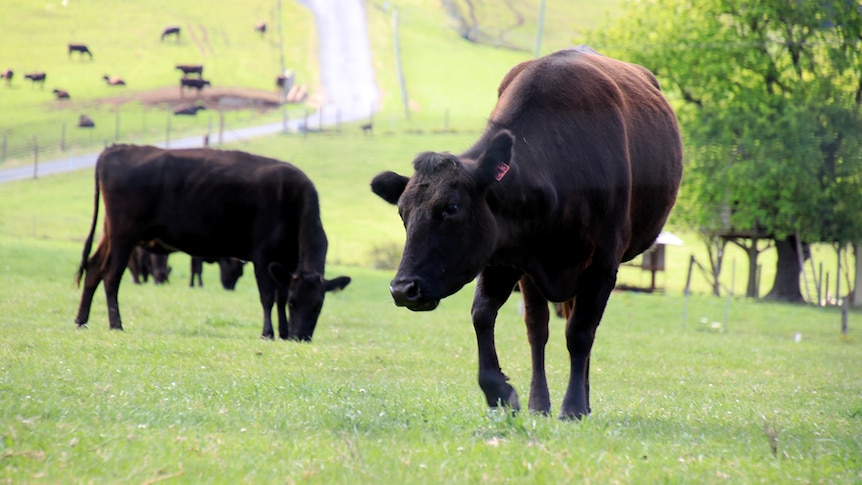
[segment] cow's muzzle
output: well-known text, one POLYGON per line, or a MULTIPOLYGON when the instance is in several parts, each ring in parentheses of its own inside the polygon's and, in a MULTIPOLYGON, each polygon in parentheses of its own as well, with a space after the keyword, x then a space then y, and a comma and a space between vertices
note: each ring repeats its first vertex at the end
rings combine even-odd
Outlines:
POLYGON ((426 299, 418 282, 414 280, 401 279, 397 278, 390 283, 390 292, 396 305, 408 308, 413 311, 430 311, 435 309, 439 303, 439 299, 426 299))

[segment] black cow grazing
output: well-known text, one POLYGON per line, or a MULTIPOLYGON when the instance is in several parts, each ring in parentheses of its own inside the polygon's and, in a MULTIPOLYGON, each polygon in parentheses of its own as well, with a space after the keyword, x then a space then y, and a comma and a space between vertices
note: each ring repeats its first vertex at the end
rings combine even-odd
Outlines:
POLYGON ((238 279, 243 275, 245 262, 235 258, 204 258, 191 256, 191 272, 190 287, 195 287, 195 281, 197 278, 197 285, 203 288, 202 273, 204 263, 218 263, 220 271, 220 280, 224 289, 229 290, 234 290, 238 279))
POLYGON ((103 78, 109 86, 125 86, 126 82, 121 78, 114 76, 104 75, 103 78))
POLYGON ((85 128, 93 128, 95 125, 94 120, 93 120, 88 116, 83 114, 79 116, 78 127, 85 128))
POLYGON ((55 95, 58 100, 70 99, 70 96, 68 92, 64 90, 58 89, 53 89, 52 91, 55 95))
POLYGON ((169 26, 164 28, 161 34, 160 41, 164 41, 166 37, 173 35, 177 41, 179 41, 181 29, 179 26, 169 26))
POLYGON ((360 126, 361 129, 365 135, 366 135, 372 132, 373 127, 373 123, 369 122, 360 126))
POLYGON ((81 59, 86 53, 92 61, 93 56, 91 51, 89 50, 87 45, 83 44, 68 44, 68 54, 70 59, 73 52, 78 52, 81 59))
POLYGON ((260 33, 262 37, 266 32, 267 28, 267 26, 266 22, 262 21, 257 23, 255 27, 255 31, 260 33))
POLYGON ((193 116, 197 114, 198 111, 207 109, 204 106, 196 105, 194 106, 189 106, 175 110, 174 111, 174 115, 189 115, 193 116))
POLYGON ((184 77, 190 74, 197 74, 201 79, 203 70, 203 65, 196 65, 184 64, 182 65, 176 65, 175 69, 182 71, 184 77))
POLYGON ((211 82, 208 80, 189 78, 181 78, 180 83, 180 92, 181 98, 186 87, 197 90, 198 97, 201 91, 207 86, 211 86, 211 82))
POLYGON ((14 71, 11 69, 7 69, 1 72, 0 73, 0 78, 4 79, 7 86, 11 86, 11 81, 14 75, 14 71))
POLYGON ((139 241, 150 241, 149 246, 181 251, 206 258, 233 257, 253 263, 264 316, 262 338, 274 338, 271 315, 273 304, 277 306, 279 338, 310 341, 322 307, 325 292, 335 287, 324 278, 327 239, 321 222, 316 188, 304 173, 290 164, 241 152, 198 149, 166 150, 151 146, 115 145, 104 150, 97 161, 95 172, 96 185, 93 219, 77 275, 78 282, 86 274, 81 302, 75 322, 80 326, 87 323, 93 296, 99 284, 104 278, 110 329, 122 329, 117 297, 119 285, 129 257, 139 241), (100 193, 105 207, 103 237, 93 256, 89 256, 96 227, 100 193))
POLYGON ((31 86, 37 84, 35 83, 40 83, 42 88, 44 88, 44 84, 46 79, 46 72, 35 72, 33 73, 24 74, 24 78, 31 81, 31 86))
POLYGON ((169 279, 169 275, 172 269, 168 264, 168 254, 164 252, 154 252, 147 249, 142 246, 136 246, 129 259, 128 266, 134 282, 136 284, 146 283, 151 274, 156 285, 160 284, 167 283, 169 279))
POLYGON ((416 311, 434 310, 441 299, 451 295, 478 276, 471 313, 478 343, 478 381, 489 405, 520 409, 518 396, 499 366, 494 339, 495 316, 519 281, 522 292, 533 368, 528 409, 549 414, 551 406, 544 366, 549 316, 548 301, 568 302, 566 337, 570 358, 570 378, 560 411, 560 419, 581 418, 590 412, 589 360, 595 334, 616 279, 618 267, 650 247, 658 235, 674 203, 682 173, 682 148, 675 114, 663 96, 655 77, 642 67, 605 57, 584 46, 518 64, 504 76, 485 132, 473 146, 460 155, 426 152, 417 156, 411 178, 387 171, 373 178, 372 190, 386 201, 397 205, 407 233, 402 259, 390 287, 395 304, 416 311))

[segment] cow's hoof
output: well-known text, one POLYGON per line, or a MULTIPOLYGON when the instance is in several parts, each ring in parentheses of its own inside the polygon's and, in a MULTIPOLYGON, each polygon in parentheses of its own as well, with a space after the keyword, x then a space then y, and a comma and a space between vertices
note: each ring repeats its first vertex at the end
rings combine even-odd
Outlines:
POLYGON ((572 410, 568 411, 563 409, 558 417, 559 420, 564 421, 579 421, 589 416, 589 411, 578 411, 572 410))
POLYGON ((262 340, 273 341, 274 339, 274 335, 268 335, 264 334, 260 336, 261 341, 262 340))

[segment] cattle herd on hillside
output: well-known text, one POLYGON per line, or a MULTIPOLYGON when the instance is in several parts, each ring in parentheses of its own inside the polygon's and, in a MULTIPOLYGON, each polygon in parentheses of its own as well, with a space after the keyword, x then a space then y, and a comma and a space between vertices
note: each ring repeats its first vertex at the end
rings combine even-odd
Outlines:
MULTIPOLYGON (((195 90, 198 98, 206 87, 212 86, 212 81, 203 79, 203 64, 182 64, 174 67, 183 73, 179 80, 180 98, 184 95, 186 89, 195 90)), ((77 54, 78 60, 84 60, 85 55, 88 61, 94 61, 94 54, 88 45, 83 43, 67 43, 68 59, 73 60, 73 54, 77 54)), ((38 84, 40 88, 44 89, 48 74, 44 71, 32 71, 24 74, 23 78, 34 87, 38 84)), ((176 42, 180 42, 181 26, 172 25, 164 28, 161 33, 160 38, 161 42, 172 39, 176 42)), ((102 79, 108 87, 127 86, 127 81, 121 77, 105 74, 102 79)), ((204 107, 199 105, 189 105, 175 109, 173 114, 180 115, 193 116, 204 107)), ((51 92, 58 101, 72 100, 72 96, 68 90, 61 87, 54 87, 51 92)), ((0 77, 7 87, 11 86, 15 75, 13 68, 8 68, 0 72, 0 77)), ((292 92, 287 96, 287 102, 302 102, 305 98, 304 86, 302 93, 292 92)), ((262 21, 254 25, 254 31, 259 33, 263 37, 267 30, 267 23, 262 21)), ((91 128, 95 126, 95 122, 86 115, 82 115, 82 119, 86 118, 88 122, 78 122, 78 128, 91 128)), ((276 86, 280 89, 284 88, 285 75, 276 76, 276 86)), ((52 81, 62 85, 62 80, 54 81, 52 76, 52 81)), ((301 87, 295 87, 294 92, 301 87)))
MULTIPOLYGON (((570 375, 559 413, 560 419, 578 419, 591 413, 589 371, 592 346, 620 264, 641 254, 654 243, 674 204, 682 174, 682 147, 675 115, 661 92, 655 77, 643 67, 608 58, 583 45, 519 64, 506 73, 498 89, 498 101, 480 138, 463 154, 424 152, 415 158, 410 178, 387 170, 371 180, 371 191, 397 207, 407 232, 402 259, 389 288, 395 305, 426 312, 476 279, 472 316, 478 347, 478 380, 489 406, 520 410, 519 396, 500 367, 494 337, 495 317, 516 286, 520 288, 533 366, 528 408, 547 415, 552 407, 545 372, 545 347, 549 337, 549 302, 562 302, 570 375)), ((346 287, 350 277, 324 278, 327 244, 315 186, 303 172, 288 163, 237 151, 202 149, 167 150, 149 146, 115 145, 102 152, 95 168, 95 205, 77 276, 85 282, 75 323, 86 325, 96 287, 104 281, 110 329, 122 329, 117 293, 126 266, 151 273, 157 282, 171 273, 165 255, 175 250, 192 254, 192 287, 204 261, 219 261, 225 287, 245 261, 251 261, 264 314, 262 338, 276 338, 271 313, 276 306, 278 336, 282 339, 311 341, 326 292, 346 287), (102 240, 91 256, 101 196, 105 214, 102 240)))

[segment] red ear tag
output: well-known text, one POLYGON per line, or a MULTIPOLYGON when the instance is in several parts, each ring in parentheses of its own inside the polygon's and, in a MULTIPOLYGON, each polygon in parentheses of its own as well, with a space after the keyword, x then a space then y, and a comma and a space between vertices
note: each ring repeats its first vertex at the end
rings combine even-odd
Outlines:
POLYGON ((510 169, 510 166, 506 164, 501 162, 496 168, 495 180, 499 182, 503 179, 510 169))

